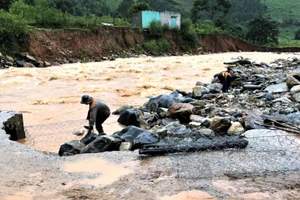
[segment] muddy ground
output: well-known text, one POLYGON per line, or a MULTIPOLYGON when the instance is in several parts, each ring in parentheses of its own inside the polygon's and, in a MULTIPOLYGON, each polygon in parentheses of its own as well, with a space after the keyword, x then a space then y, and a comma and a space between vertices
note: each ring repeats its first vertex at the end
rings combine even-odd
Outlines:
MULTIPOLYGON (((40 152, 19 143, 10 141, 1 132, 1 155, 0 159, 1 171, 0 175, 1 185, 0 195, 1 199, 12 200, 27 200, 32 199, 36 200, 49 199, 93 199, 116 200, 123 199, 134 200, 138 199, 153 200, 163 200, 226 199, 300 199, 300 175, 299 171, 294 171, 275 173, 251 174, 227 174, 215 177, 213 175, 208 177, 198 178, 191 173, 189 178, 181 175, 180 170, 184 171, 189 169, 178 168, 178 164, 191 162, 190 156, 194 153, 189 154, 179 155, 175 158, 171 156, 147 157, 142 157, 136 152, 108 152, 96 154, 78 155, 70 157, 60 157, 53 153, 47 154, 40 152)), ((202 174, 198 170, 195 175, 202 174)), ((210 152, 211 155, 215 153, 210 152)))

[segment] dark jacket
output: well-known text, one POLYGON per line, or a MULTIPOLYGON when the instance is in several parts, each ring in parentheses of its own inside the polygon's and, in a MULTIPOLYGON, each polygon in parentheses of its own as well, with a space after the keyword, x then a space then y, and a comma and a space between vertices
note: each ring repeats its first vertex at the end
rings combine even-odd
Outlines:
POLYGON ((230 87, 231 83, 235 78, 235 76, 229 71, 223 71, 214 75, 214 78, 218 78, 220 82, 222 85, 222 90, 223 92, 227 92, 230 87))
POLYGON ((110 115, 110 110, 108 106, 102 101, 98 99, 94 99, 93 97, 93 100, 91 104, 89 105, 89 109, 87 117, 87 120, 89 120, 89 125, 92 126, 95 124, 96 119, 103 117, 101 116, 106 116, 110 115))

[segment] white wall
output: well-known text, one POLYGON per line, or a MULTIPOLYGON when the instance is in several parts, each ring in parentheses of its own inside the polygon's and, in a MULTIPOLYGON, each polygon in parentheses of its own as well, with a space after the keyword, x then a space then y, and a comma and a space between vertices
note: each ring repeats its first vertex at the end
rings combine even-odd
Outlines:
POLYGON ((176 25, 180 30, 181 20, 181 15, 179 13, 171 12, 160 12, 160 17, 162 25, 167 24, 170 28, 171 26, 171 19, 172 17, 176 17, 176 25))

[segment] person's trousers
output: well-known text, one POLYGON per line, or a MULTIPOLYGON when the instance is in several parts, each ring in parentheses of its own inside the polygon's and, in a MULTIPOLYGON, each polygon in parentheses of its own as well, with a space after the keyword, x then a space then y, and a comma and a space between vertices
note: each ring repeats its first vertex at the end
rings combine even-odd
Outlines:
POLYGON ((229 89, 231 84, 231 77, 229 76, 225 77, 221 76, 219 78, 220 82, 222 85, 222 92, 228 92, 229 89))
POLYGON ((103 127, 102 125, 105 120, 110 116, 110 112, 106 112, 108 113, 105 113, 101 115, 97 115, 96 120, 96 124, 95 122, 96 129, 98 132, 98 134, 103 134, 104 132, 103 127))

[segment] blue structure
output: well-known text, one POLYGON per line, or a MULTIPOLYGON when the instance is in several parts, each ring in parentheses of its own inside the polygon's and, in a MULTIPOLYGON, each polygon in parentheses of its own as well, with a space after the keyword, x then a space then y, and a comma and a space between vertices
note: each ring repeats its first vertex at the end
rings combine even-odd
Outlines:
POLYGON ((162 26, 165 25, 169 26, 171 28, 176 28, 180 29, 181 21, 181 15, 178 13, 171 12, 165 11, 167 12, 148 11, 141 11, 137 13, 135 13, 133 14, 132 19, 132 25, 136 27, 143 28, 148 28, 151 21, 155 20, 160 21, 162 26))

